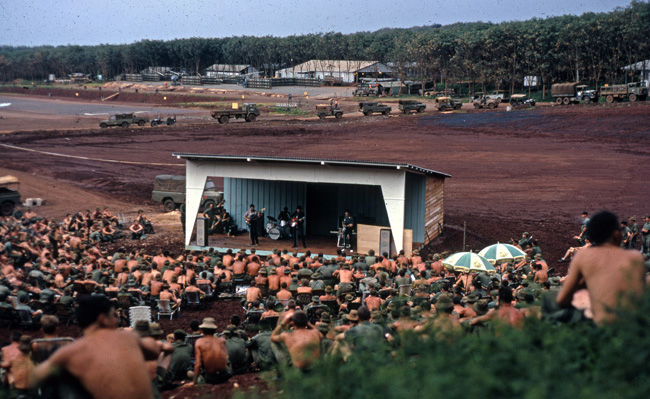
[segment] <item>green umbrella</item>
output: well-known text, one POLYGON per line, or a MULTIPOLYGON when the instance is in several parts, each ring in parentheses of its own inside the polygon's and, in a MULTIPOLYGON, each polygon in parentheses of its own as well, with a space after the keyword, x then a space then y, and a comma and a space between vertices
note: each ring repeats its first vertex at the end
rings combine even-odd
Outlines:
POLYGON ((478 254, 470 252, 461 252, 451 255, 443 260, 442 264, 448 269, 455 271, 467 273, 470 272, 484 272, 491 275, 496 273, 496 270, 488 260, 478 254))
POLYGON ((505 261, 520 260, 526 258, 526 253, 520 249, 514 246, 509 244, 504 244, 498 243, 489 246, 481 250, 478 254, 488 260, 492 264, 499 262, 505 261))

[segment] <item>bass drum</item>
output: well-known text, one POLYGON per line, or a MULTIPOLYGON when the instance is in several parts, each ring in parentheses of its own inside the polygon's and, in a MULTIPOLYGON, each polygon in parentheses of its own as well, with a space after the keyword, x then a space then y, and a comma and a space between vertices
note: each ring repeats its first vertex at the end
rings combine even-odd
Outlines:
POLYGON ((270 238, 273 240, 278 240, 280 237, 281 236, 280 231, 281 230, 276 227, 272 227, 274 228, 269 229, 268 234, 269 238, 270 238))

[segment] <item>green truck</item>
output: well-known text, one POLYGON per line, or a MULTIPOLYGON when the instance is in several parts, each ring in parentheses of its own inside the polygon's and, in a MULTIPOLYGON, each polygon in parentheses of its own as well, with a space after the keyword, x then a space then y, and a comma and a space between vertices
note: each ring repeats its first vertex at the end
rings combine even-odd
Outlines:
POLYGON ((623 101, 625 98, 631 102, 644 101, 648 98, 648 89, 643 82, 635 82, 626 84, 601 86, 600 91, 600 96, 605 98, 607 103, 612 103, 615 101, 623 101))
POLYGON ((123 128, 127 128, 131 125, 145 126, 150 120, 146 117, 137 116, 133 113, 128 113, 124 114, 116 114, 110 115, 108 119, 100 121, 99 126, 103 128, 118 126, 123 128))
POLYGON ((221 124, 228 123, 231 118, 239 119, 243 119, 247 122, 251 122, 255 121, 258 116, 260 116, 260 112, 256 104, 252 103, 245 103, 242 105, 237 103, 237 107, 230 110, 216 110, 211 112, 211 116, 219 121, 221 124))
MULTIPOLYGON (((174 210, 179 206, 185 202, 186 184, 186 177, 182 175, 157 175, 154 180, 154 188, 152 192, 152 199, 153 201, 162 203, 163 207, 166 212, 170 212, 174 210)), ((221 203, 223 199, 223 192, 217 190, 212 180, 207 180, 203 193, 201 201, 201 206, 205 208, 211 203, 217 205, 221 203)))
POLYGON ((19 182, 17 178, 13 176, 8 175, 0 177, 0 216, 9 216, 13 214, 15 207, 21 203, 21 197, 18 190, 19 182))
POLYGON ((362 112, 366 117, 374 113, 380 113, 385 115, 389 115, 392 110, 392 108, 384 104, 376 102, 359 102, 359 112, 362 112))
POLYGON ((412 100, 399 100, 398 109, 405 114, 409 113, 413 111, 420 113, 424 112, 426 108, 426 105, 418 101, 412 100))

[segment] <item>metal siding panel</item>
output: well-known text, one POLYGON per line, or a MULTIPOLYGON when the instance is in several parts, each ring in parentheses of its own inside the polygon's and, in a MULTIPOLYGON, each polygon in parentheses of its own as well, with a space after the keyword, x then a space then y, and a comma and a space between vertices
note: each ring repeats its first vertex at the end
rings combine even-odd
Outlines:
POLYGON ((424 215, 425 207, 424 203, 425 199, 425 192, 426 184, 424 176, 407 173, 406 176, 406 193, 405 216, 405 228, 413 230, 413 242, 424 242, 424 215))

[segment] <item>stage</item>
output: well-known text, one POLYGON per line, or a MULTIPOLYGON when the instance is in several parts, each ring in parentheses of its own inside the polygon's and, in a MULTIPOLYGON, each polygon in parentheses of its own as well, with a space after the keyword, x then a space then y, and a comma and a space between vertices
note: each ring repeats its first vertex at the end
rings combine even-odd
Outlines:
MULTIPOLYGON (((248 232, 244 231, 233 237, 229 237, 224 234, 213 234, 208 237, 208 246, 198 246, 195 238, 189 245, 185 248, 189 250, 203 250, 211 248, 220 252, 224 252, 229 249, 236 251, 243 249, 250 251, 250 249, 255 248, 258 255, 267 255, 271 254, 273 249, 280 251, 287 249, 290 253, 294 250, 293 245, 293 241, 289 239, 284 239, 273 240, 268 237, 259 237, 259 245, 252 247, 249 243, 249 239, 248 232)), ((303 255, 307 249, 314 255, 321 253, 328 259, 337 256, 337 238, 337 234, 332 234, 328 236, 313 236, 307 235, 305 240, 308 248, 303 248, 302 243, 298 241, 298 247, 297 249, 299 256, 303 255)), ((352 255, 348 250, 347 255, 352 255)))

